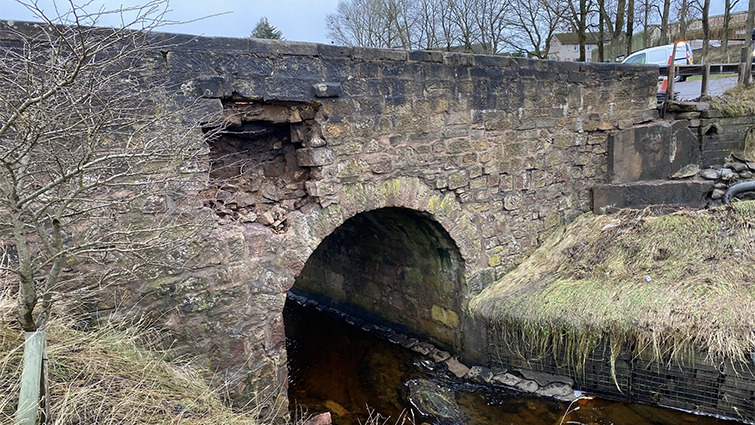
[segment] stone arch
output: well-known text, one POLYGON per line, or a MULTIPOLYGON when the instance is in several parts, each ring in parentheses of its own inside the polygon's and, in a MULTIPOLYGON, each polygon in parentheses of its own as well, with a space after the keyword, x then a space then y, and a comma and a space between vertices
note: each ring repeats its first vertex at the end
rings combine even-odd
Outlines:
POLYGON ((294 277, 302 275, 303 283, 297 284, 297 289, 320 296, 342 308, 354 308, 366 314, 430 338, 434 342, 449 348, 460 348, 462 344, 459 328, 463 321, 469 290, 467 282, 477 268, 481 247, 478 227, 465 213, 453 194, 444 194, 431 189, 418 178, 401 177, 378 183, 358 183, 342 186, 337 202, 324 208, 315 206, 310 212, 291 219, 289 233, 297 239, 298 249, 286 249, 298 257, 288 262, 296 267, 289 270, 294 277), (348 247, 360 258, 360 266, 350 270, 346 261, 336 259, 331 262, 327 258, 338 257, 339 253, 323 254, 319 249, 332 250, 359 238, 359 231, 366 238, 385 238, 371 246, 361 247, 367 240, 356 242, 348 247), (358 292, 342 276, 356 275, 359 282, 364 282, 365 294, 353 295, 358 292), (389 271, 378 270, 383 266, 364 252, 375 253, 375 258, 386 259, 389 271), (360 275, 362 268, 374 271, 377 277, 367 274, 360 275), (329 281, 318 286, 314 282, 317 277, 329 281), (316 266, 317 262, 328 263, 328 267, 316 266), (413 282, 403 289, 402 283, 413 282), (314 257, 315 265, 307 264, 314 257))
POLYGON ((465 264, 465 280, 469 282, 475 280, 476 276, 485 265, 479 228, 477 224, 463 209, 453 193, 449 192, 444 193, 430 188, 421 179, 414 177, 397 177, 386 181, 343 184, 336 202, 325 207, 315 206, 307 213, 299 212, 289 217, 289 232, 293 239, 288 242, 289 247, 285 253, 294 256, 287 261, 292 267, 289 271, 295 276, 300 272, 309 257, 324 239, 351 217, 363 212, 390 207, 399 207, 424 213, 434 220, 438 222, 456 244, 465 264))

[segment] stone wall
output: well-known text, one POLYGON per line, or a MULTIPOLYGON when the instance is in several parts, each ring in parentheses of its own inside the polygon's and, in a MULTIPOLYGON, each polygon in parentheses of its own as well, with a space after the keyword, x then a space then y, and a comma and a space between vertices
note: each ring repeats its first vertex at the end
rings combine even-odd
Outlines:
POLYGON ((711 108, 709 103, 680 102, 670 105, 667 120, 659 120, 616 132, 609 136, 608 151, 609 182, 604 185, 596 185, 593 189, 593 208, 596 213, 609 213, 621 208, 643 208, 649 205, 662 205, 673 208, 686 207, 699 208, 720 202, 727 188, 740 181, 751 179, 755 170, 755 154, 753 142, 755 133, 755 116, 725 117, 711 108))
MULTIPOLYGON (((421 213, 435 233, 449 236, 440 246, 458 249, 454 279, 445 283, 455 297, 428 298, 423 315, 430 314, 427 325, 419 325, 420 315, 409 319, 385 313, 392 288, 402 287, 397 306, 419 296, 413 286, 427 281, 406 279, 367 254, 379 251, 356 241, 350 252, 364 253, 363 267, 384 268, 372 284, 340 287, 351 294, 374 285, 371 312, 424 333, 464 354, 465 299, 511 269, 554 229, 591 208, 591 187, 607 180, 607 137, 612 131, 655 119, 656 70, 640 67, 565 63, 435 52, 409 52, 255 40, 187 39, 163 55, 170 77, 183 81, 185 90, 221 100, 232 131, 214 143, 215 164, 234 172, 217 174, 224 180, 205 192, 205 205, 215 211, 219 223, 199 255, 206 266, 148 287, 140 305, 166 312, 163 322, 194 352, 207 354, 211 368, 221 371, 233 394, 247 397, 256 390, 286 392, 285 334, 281 317, 285 296, 297 277, 328 273, 350 278, 347 261, 332 261, 325 267, 323 258, 339 258, 327 242, 321 255, 309 257, 334 230, 359 213, 396 207, 421 213), (235 164, 250 160, 250 166, 235 168, 235 164), (454 337, 447 331, 459 321, 454 337)), ((443 261, 404 261, 404 272, 442 266, 443 261)), ((392 231, 415 247, 439 239, 392 231)), ((380 213, 371 218, 384 224, 388 216, 380 213)), ((270 405, 286 404, 284 396, 270 405)), ((352 296, 350 303, 367 308, 352 296)))

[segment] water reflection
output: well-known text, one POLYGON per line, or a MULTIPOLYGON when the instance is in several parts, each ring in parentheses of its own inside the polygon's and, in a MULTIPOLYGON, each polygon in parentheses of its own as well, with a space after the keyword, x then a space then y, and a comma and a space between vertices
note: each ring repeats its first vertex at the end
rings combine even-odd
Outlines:
POLYGON ((335 425, 350 425, 366 422, 369 408, 395 418, 410 405, 405 401, 405 382, 419 378, 429 379, 444 388, 451 389, 456 395, 456 401, 466 416, 468 425, 504 425, 508 424, 547 425, 569 424, 574 425, 673 425, 686 423, 704 425, 737 423, 663 408, 618 402, 602 399, 581 400, 571 406, 570 412, 564 416, 569 404, 527 396, 512 390, 493 391, 489 388, 455 380, 441 367, 432 368, 423 356, 377 337, 336 317, 299 304, 288 299, 284 312, 289 366, 289 395, 292 407, 301 406, 311 415, 330 410, 335 425))

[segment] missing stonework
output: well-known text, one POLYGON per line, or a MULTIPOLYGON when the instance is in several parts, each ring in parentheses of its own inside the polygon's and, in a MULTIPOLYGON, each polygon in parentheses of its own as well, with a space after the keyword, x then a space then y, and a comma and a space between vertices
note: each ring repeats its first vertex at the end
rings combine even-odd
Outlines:
POLYGON ((270 227, 277 233, 285 232, 287 228, 286 218, 288 213, 312 202, 304 183, 315 178, 319 173, 318 163, 307 160, 306 151, 325 145, 318 121, 318 110, 316 105, 296 102, 243 102, 235 101, 224 103, 224 116, 226 126, 219 136, 210 142, 210 177, 213 183, 203 193, 204 205, 213 208, 219 223, 239 222, 246 223, 256 222, 270 227))

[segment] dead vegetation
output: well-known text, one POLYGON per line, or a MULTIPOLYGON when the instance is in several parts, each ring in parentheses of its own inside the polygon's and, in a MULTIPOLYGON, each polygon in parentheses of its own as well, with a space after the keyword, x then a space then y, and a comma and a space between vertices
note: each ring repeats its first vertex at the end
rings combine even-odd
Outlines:
POLYGON ((712 108, 726 117, 735 117, 751 115, 755 115, 755 85, 751 85, 749 88, 739 85, 725 91, 723 95, 719 97, 711 98, 710 103, 712 108))
MULTIPOLYGON (((136 324, 126 326, 104 325, 94 330, 76 330, 74 321, 60 315, 50 321, 47 329, 51 402, 51 424, 221 424, 254 425, 262 423, 257 412, 248 409, 235 412, 225 404, 223 395, 209 385, 198 368, 185 358, 171 359, 167 351, 159 347, 159 333, 136 324)), ((0 388, 0 423, 14 423, 23 351, 23 331, 11 326, 11 322, 0 321, 0 388)), ((6 314, 11 304, 7 298, 0 297, 0 306, 6 314)))
POLYGON ((755 349, 755 245, 755 202, 740 202, 727 207, 701 211, 687 211, 652 218, 646 211, 627 211, 611 216, 585 215, 555 234, 516 269, 486 289, 470 303, 470 310, 499 327, 505 340, 518 341, 531 352, 533 347, 564 353, 578 366, 600 341, 608 342, 615 360, 620 349, 631 349, 636 354, 643 353, 661 361, 679 360, 695 352, 705 353, 708 360, 716 364, 727 358, 743 360, 755 349))

